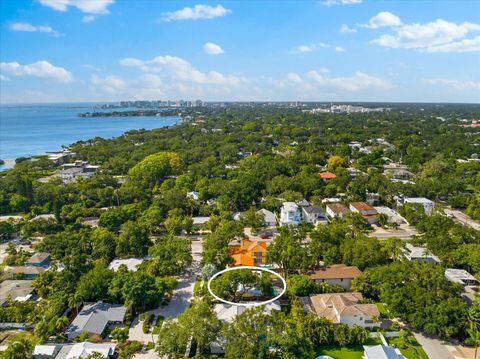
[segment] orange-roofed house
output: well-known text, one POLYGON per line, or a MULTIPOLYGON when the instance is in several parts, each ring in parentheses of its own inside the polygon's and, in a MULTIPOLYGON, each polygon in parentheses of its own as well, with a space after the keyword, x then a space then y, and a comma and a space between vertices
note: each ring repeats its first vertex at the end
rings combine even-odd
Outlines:
POLYGON ((242 240, 241 245, 231 246, 229 248, 230 256, 234 259, 235 263, 234 265, 237 266, 243 265, 246 266, 259 266, 265 264, 265 260, 267 245, 267 243, 263 241, 258 241, 242 240))
POLYGON ((337 177, 334 173, 330 172, 322 172, 318 174, 322 180, 327 181, 334 179, 337 177))

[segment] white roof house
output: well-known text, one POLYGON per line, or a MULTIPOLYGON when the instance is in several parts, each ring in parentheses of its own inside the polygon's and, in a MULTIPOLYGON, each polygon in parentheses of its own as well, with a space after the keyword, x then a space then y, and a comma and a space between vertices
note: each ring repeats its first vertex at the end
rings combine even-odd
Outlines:
POLYGON ((202 216, 198 216, 200 217, 193 217, 193 224, 196 225, 202 225, 208 222, 210 218, 211 217, 202 216))
POLYGON ((455 283, 459 284, 463 286, 472 285, 477 285, 479 282, 475 277, 465 270, 461 269, 447 268, 445 270, 445 277, 449 280, 455 283))
POLYGON ((114 355, 116 344, 110 343, 98 343, 82 342, 71 345, 66 345, 62 347, 60 351, 56 357, 56 359, 82 359, 96 352, 102 355, 102 357, 108 358, 114 355))
POLYGON ((426 198, 420 197, 404 197, 403 201, 405 202, 403 203, 414 203, 421 204, 424 208, 426 214, 430 215, 432 213, 434 206, 435 208, 435 203, 432 201, 426 198))
POLYGON ((293 202, 284 202, 281 209, 280 221, 281 225, 298 225, 301 221, 301 213, 297 204, 293 202))
POLYGON ((114 271, 114 272, 118 271, 121 265, 125 265, 129 271, 137 271, 140 264, 143 263, 144 259, 142 258, 129 258, 125 259, 115 259, 110 263, 108 267, 109 269, 114 271))
POLYGON ((199 200, 199 196, 200 196, 199 192, 195 191, 190 191, 192 192, 187 192, 187 197, 193 199, 194 201, 198 201, 199 200))
POLYGON ((364 359, 403 359, 405 358, 401 353, 399 349, 386 345, 377 345, 373 346, 364 346, 364 359))
POLYGON ((434 254, 429 252, 425 247, 415 246, 407 242, 406 247, 404 253, 405 258, 406 258, 410 261, 421 261, 431 263, 436 263, 434 264, 440 263, 440 259, 435 255, 434 254))
MULTIPOLYGON (((213 309, 216 314, 218 319, 224 322, 231 322, 238 315, 242 313, 249 308, 244 306, 224 304, 225 303, 221 303, 215 305, 213 309)), ((262 306, 265 314, 271 314, 272 310, 276 310, 280 311, 281 309, 279 302, 275 301, 262 306)))
POLYGON ((35 358, 42 358, 46 357, 47 358, 55 357, 56 353, 59 351, 59 347, 55 345, 36 345, 33 352, 32 356, 35 358))

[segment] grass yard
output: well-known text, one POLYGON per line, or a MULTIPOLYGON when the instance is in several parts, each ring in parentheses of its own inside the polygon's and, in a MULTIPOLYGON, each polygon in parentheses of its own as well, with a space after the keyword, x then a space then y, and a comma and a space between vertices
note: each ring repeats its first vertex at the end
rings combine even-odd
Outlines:
MULTIPOLYGON (((362 359, 364 351, 363 345, 359 345, 343 347, 336 345, 330 345, 328 346, 323 346, 320 348, 318 348, 316 355, 328 355, 336 359, 362 359)), ((376 345, 381 344, 381 340, 374 338, 370 338, 364 345, 376 345)))
MULTIPOLYGON (((428 357, 421 346, 415 339, 413 335, 412 334, 409 338, 409 345, 404 349, 400 349, 401 353, 405 356, 406 359, 428 359, 428 357)), ((390 345, 394 345, 398 347, 399 347, 399 338, 387 338, 387 340, 390 345)))

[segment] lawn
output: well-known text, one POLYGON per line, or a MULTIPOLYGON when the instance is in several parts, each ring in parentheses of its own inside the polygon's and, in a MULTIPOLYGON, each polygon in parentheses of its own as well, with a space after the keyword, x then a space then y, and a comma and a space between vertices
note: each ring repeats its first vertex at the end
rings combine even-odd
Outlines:
MULTIPOLYGON (((400 349, 401 353, 405 356, 406 359, 428 359, 428 357, 421 346, 415 339, 413 335, 409 338, 409 345, 404 349, 400 349)), ((399 347, 399 338, 387 338, 387 340, 390 345, 394 345, 398 347, 399 347)))
MULTIPOLYGON (((322 355, 328 355, 336 359, 362 359, 364 351, 363 345, 356 345, 353 346, 343 347, 336 345, 330 345, 328 346, 323 346, 318 349, 316 354, 317 356, 322 355)), ((370 338, 364 345, 376 345, 381 344, 380 339, 370 338)))

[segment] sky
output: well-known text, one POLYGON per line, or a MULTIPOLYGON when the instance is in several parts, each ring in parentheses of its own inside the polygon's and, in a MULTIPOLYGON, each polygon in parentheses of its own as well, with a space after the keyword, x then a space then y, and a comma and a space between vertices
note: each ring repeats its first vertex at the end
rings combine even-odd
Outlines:
POLYGON ((0 103, 31 103, 177 99, 213 101, 359 101, 382 102, 480 102, 480 1, 413 1, 348 0, 286 1, 249 0, 237 1, 93 0, 0 0, 0 103))

